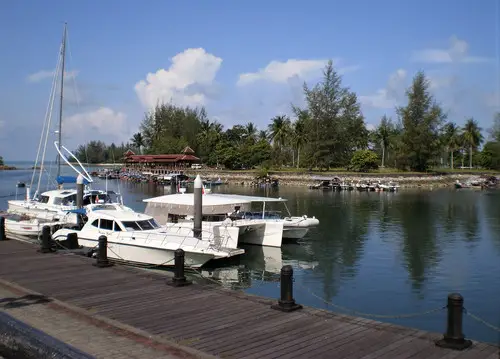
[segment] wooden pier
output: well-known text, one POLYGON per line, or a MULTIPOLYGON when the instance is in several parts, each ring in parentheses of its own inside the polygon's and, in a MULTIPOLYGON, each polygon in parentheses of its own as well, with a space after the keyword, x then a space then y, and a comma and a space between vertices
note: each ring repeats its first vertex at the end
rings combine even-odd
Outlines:
MULTIPOLYGON (((94 259, 68 253, 40 253, 34 245, 14 240, 0 241, 0 289, 10 290, 22 296, 29 293, 42 295, 46 300, 35 305, 60 305, 67 312, 93 323, 108 333, 105 339, 111 341, 124 337, 155 348, 157 357, 172 358, 216 357, 223 358, 348 358, 353 359, 402 358, 499 359, 499 347, 475 341, 470 348, 460 351, 437 347, 435 343, 442 335, 306 307, 290 313, 271 309, 276 300, 249 295, 215 286, 194 284, 183 287, 166 286, 166 276, 149 271, 117 265, 106 268, 93 267, 94 259)), ((118 358, 111 354, 97 357, 118 358)), ((88 341, 97 340, 89 335, 88 341)))

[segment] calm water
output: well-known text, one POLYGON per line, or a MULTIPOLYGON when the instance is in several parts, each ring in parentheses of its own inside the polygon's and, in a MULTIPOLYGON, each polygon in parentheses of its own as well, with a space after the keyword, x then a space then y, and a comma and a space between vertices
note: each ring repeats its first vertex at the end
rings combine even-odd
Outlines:
MULTIPOLYGON (((217 268, 208 268, 202 273, 218 278, 227 286, 246 289, 250 293, 271 297, 279 297, 279 287, 274 280, 283 264, 292 264, 295 276, 295 298, 299 303, 335 311, 341 311, 328 303, 333 303, 361 312, 386 315, 393 315, 425 311, 445 305, 447 293, 458 291, 464 296, 466 309, 500 327, 500 192, 439 190, 430 191, 389 193, 327 192, 285 187, 275 190, 266 190, 232 186, 221 186, 217 191, 234 193, 279 196, 289 199, 287 206, 294 215, 313 215, 320 219, 320 226, 298 242, 283 245, 281 249, 245 245, 246 254, 230 261, 217 263, 217 268)), ((144 210, 143 198, 169 193, 169 188, 147 184, 134 184, 116 180, 107 182, 110 189, 119 189, 124 195, 125 204, 137 210, 144 210)), ((384 318, 380 320, 437 332, 445 331, 445 311, 407 319, 384 318)), ((465 316, 464 331, 467 336, 474 339, 499 343, 500 334, 465 316)), ((19 180, 30 182, 31 171, 0 171, 0 197, 15 193, 15 185, 19 180)), ((7 198, 0 198, 0 208, 6 208, 7 198)), ((96 181, 95 187, 102 186, 102 182, 96 181)), ((279 203, 274 209, 284 210, 279 203)))

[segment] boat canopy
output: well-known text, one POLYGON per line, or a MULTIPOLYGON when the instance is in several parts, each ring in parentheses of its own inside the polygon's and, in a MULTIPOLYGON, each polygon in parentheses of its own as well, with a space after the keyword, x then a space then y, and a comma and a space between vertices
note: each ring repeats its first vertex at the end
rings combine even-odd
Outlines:
MULTIPOLYGON (((161 221, 168 218, 168 214, 181 215, 193 215, 194 211, 194 193, 185 193, 183 194, 171 194, 142 200, 147 203, 145 213, 161 221)), ((252 201, 239 198, 228 198, 218 195, 209 194, 203 195, 202 204, 202 211, 204 215, 213 215, 233 212, 235 208, 239 206, 241 210, 249 210, 252 201)))
POLYGON ((66 212, 70 213, 74 213, 79 214, 86 215, 86 210, 83 208, 79 208, 75 209, 72 209, 66 212))
MULTIPOLYGON (((77 177, 75 176, 58 176, 56 179, 56 180, 58 184, 71 183, 76 183, 77 179, 77 177)), ((87 185, 89 182, 87 179, 83 178, 83 183, 87 185)))
MULTIPOLYGON (((194 211, 194 193, 186 193, 182 194, 178 194, 166 195, 142 200, 147 203, 145 213, 157 219, 162 223, 168 221, 169 214, 182 216, 193 215, 194 211)), ((287 199, 277 198, 239 195, 221 194, 207 194, 202 196, 202 209, 203 215, 214 215, 232 213, 238 206, 240 211, 250 211, 252 202, 283 202, 287 199)))

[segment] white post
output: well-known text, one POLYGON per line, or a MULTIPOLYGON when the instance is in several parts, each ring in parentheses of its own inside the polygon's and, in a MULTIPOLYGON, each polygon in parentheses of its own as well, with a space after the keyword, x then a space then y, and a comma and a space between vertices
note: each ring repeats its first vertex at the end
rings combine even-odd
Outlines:
POLYGON ((31 197, 30 199, 30 188, 28 185, 26 188, 26 201, 30 201, 31 197))
POLYGON ((202 191, 203 183, 199 174, 195 177, 194 186, 194 229, 193 227, 194 232, 194 236, 199 239, 201 239, 202 227, 202 191))
POLYGON ((265 217, 265 212, 266 202, 265 201, 263 202, 263 206, 262 219, 266 218, 265 217))

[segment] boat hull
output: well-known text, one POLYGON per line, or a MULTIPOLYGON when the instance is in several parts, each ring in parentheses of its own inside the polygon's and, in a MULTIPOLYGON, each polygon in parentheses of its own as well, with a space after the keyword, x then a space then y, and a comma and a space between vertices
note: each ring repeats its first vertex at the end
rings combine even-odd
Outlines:
POLYGON ((241 221, 243 220, 237 220, 239 229, 240 227, 239 236, 239 242, 242 243, 275 247, 281 247, 283 235, 283 222, 251 223, 251 220, 247 225, 241 221))
MULTIPOLYGON (((112 240, 108 240, 108 247, 107 254, 108 258, 120 261, 161 266, 174 266, 174 261, 175 251, 168 249, 149 247, 145 247, 133 244, 116 242, 112 240)), ((185 267, 199 268, 212 259, 217 258, 213 253, 195 253, 185 251, 185 267)), ((78 244, 88 248, 98 248, 98 240, 78 235, 78 244)))
POLYGON ((309 231, 309 228, 299 227, 284 227, 283 230, 283 238, 290 239, 301 239, 306 236, 309 231))

